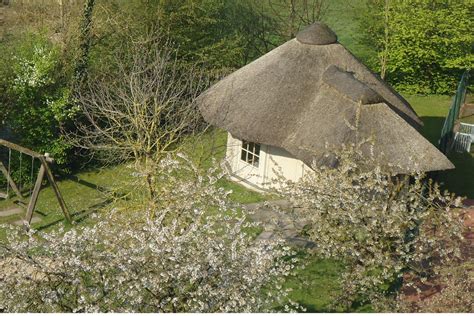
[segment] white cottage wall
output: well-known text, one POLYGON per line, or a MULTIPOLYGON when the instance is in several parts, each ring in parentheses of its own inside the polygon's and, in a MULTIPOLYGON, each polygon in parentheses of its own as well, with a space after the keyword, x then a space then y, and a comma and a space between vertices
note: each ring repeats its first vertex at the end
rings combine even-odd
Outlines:
POLYGON ((278 185, 276 181, 281 176, 286 180, 297 181, 310 169, 302 162, 283 149, 277 147, 261 144, 260 153, 259 166, 256 167, 241 160, 242 140, 235 138, 228 132, 227 145, 226 160, 234 181, 238 182, 249 188, 260 190, 265 189, 269 189, 278 185))
POLYGON ((281 183, 275 181, 279 179, 284 180, 282 181, 289 180, 295 182, 302 178, 310 168, 300 160, 296 158, 284 149, 272 146, 267 146, 267 160, 265 164, 265 181, 268 188, 281 185, 281 183))

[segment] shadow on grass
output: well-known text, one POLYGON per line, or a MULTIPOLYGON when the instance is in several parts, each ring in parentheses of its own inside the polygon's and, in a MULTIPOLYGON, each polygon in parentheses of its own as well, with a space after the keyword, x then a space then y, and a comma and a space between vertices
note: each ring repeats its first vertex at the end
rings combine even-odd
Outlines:
POLYGON ((421 131, 421 134, 431 142, 434 146, 438 146, 438 142, 441 134, 441 132, 445 119, 444 117, 422 117, 422 122, 423 120, 424 125, 421 131))
POLYGON ((459 153, 453 152, 448 155, 449 160, 454 164, 456 168, 452 170, 440 171, 434 178, 440 183, 442 188, 461 196, 468 197, 466 198, 474 199, 474 158, 472 154, 468 153, 459 153))
MULTIPOLYGON (((106 206, 116 200, 112 198, 110 198, 98 203, 93 205, 85 209, 78 211, 77 211, 72 214, 71 215, 75 224, 81 223, 82 222, 87 219, 91 215, 99 211, 106 206)), ((41 225, 35 228, 35 229, 39 231, 47 229, 57 224, 62 223, 66 223, 64 218, 61 218, 43 225, 41 225)))
MULTIPOLYGON (((96 213, 105 207, 118 200, 118 199, 127 200, 127 195, 123 193, 115 192, 111 191, 107 188, 90 182, 82 179, 74 175, 66 175, 62 174, 62 178, 67 179, 74 182, 87 187, 109 195, 102 201, 98 203, 92 205, 82 210, 77 211, 71 214, 71 215, 75 224, 83 222, 93 214, 96 213)), ((35 229, 40 230, 44 230, 49 228, 59 223, 65 223, 65 219, 61 218, 43 225, 40 225, 35 229)), ((41 214, 46 217, 46 214, 40 212, 39 210, 34 211, 41 214)))
POLYGON ((110 191, 108 188, 89 182, 78 177, 74 175, 60 174, 61 178, 65 179, 70 180, 79 184, 98 191, 104 193, 110 193, 110 191))
MULTIPOLYGON (((468 198, 474 198, 474 158, 472 154, 466 153, 456 153, 454 152, 447 155, 451 162, 455 165, 456 169, 437 172, 430 174, 431 177, 441 184, 442 188, 461 196, 464 196, 468 198)), ((423 136, 429 140, 433 145, 437 146, 445 118, 443 117, 422 117, 424 126, 421 132, 423 136)))

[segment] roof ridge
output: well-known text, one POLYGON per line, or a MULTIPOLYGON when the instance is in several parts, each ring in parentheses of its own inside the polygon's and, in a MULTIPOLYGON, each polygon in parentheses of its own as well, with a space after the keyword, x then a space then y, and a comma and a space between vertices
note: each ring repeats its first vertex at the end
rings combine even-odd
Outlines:
POLYGON ((322 76, 323 82, 327 84, 341 94, 356 102, 360 102, 363 104, 372 104, 385 102, 385 99, 379 94, 367 85, 356 78, 352 72, 345 71, 334 65, 330 65, 324 72, 322 76))

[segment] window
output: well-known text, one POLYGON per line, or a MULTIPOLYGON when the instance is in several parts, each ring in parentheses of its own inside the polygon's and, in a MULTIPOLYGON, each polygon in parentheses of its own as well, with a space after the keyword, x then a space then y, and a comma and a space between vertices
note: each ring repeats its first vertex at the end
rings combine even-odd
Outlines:
POLYGON ((256 167, 260 166, 259 165, 260 147, 260 145, 252 142, 242 141, 241 157, 241 161, 242 160, 256 167))

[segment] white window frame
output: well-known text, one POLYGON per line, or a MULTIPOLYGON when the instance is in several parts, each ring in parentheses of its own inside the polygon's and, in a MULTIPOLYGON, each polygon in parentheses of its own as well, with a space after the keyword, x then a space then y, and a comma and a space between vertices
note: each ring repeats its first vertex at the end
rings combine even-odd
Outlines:
POLYGON ((260 157, 261 146, 257 143, 245 141, 242 141, 241 148, 240 156, 240 160, 257 168, 259 167, 260 157))

